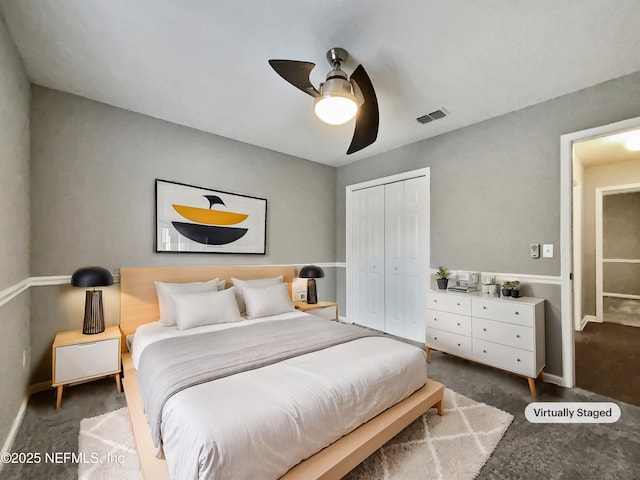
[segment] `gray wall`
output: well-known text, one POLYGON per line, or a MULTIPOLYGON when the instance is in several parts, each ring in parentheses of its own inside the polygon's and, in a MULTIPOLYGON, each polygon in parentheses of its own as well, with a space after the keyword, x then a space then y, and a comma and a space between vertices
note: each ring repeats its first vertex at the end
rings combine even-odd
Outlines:
MULTIPOLYGON (((29 83, 20 59, 3 21, 0 16, 0 215, 0 249, 2 253, 0 260, 0 292, 13 286, 29 277, 29 115, 29 83)), ((4 443, 24 397, 28 383, 29 355, 29 293, 25 292, 0 307, 0 326, 2 330, 0 337, 0 363, 2 370, 2 379, 0 386, 0 446, 4 443), (23 351, 26 363, 23 367, 23 351)))
MULTIPOLYGON (((300 264, 335 261, 335 211, 336 169, 152 118, 35 85, 32 90, 32 196, 31 275, 68 275, 80 266, 97 264, 115 270, 121 267, 181 265, 300 264), (266 198, 268 202, 267 255, 177 254, 154 252, 154 178, 163 179, 266 198)), ((81 327, 81 314, 69 320, 64 298, 75 294, 60 287, 41 287, 32 293, 32 348, 34 356, 34 382, 50 378, 49 348, 57 330, 81 327)), ((333 300, 335 291, 335 274, 329 273, 318 285, 323 299, 333 300)), ((117 288, 104 294, 117 297, 117 288)))
MULTIPOLYGON (((567 95, 446 134, 400 148, 339 168, 337 188, 337 229, 336 236, 338 261, 345 260, 345 187, 351 184, 428 166, 431 170, 431 268, 444 265, 450 269, 560 276, 560 135, 614 122, 640 115, 640 72, 633 74, 567 95), (555 247, 555 258, 534 260, 529 257, 529 243, 552 243, 555 247)), ((554 294, 549 294, 546 311, 547 373, 562 375, 561 354, 560 287, 556 285, 554 294)), ((338 286, 344 285, 344 272, 339 272, 338 286)), ((338 296, 339 303, 345 304, 345 296, 338 296)))

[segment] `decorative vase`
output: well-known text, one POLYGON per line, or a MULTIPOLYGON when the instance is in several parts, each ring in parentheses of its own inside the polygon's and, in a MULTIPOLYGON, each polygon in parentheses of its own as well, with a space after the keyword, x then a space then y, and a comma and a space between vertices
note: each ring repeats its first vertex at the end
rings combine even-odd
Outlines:
POLYGON ((442 290, 447 290, 448 280, 447 278, 438 278, 440 279, 436 279, 437 284, 439 289, 442 290))
POLYGON ((518 298, 520 295, 519 289, 514 289, 512 290, 511 291, 511 297, 516 298, 518 298))
POLYGON ((507 297, 513 296, 512 295, 512 290, 510 289, 502 288, 502 296, 507 297))

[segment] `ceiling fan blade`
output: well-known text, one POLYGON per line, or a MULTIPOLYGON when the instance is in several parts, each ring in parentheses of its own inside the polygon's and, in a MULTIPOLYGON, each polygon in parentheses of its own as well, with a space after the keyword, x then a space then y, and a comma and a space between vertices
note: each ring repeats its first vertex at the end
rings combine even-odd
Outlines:
POLYGON ((315 66, 315 64, 310 62, 287 60, 273 60, 273 59, 268 62, 274 70, 284 79, 291 84, 302 91, 313 97, 321 96, 317 89, 313 86, 310 80, 310 73, 315 66))
POLYGON ((357 152, 374 143, 377 138, 379 123, 379 113, 377 99, 373 86, 370 79, 362 65, 358 65, 349 80, 354 84, 354 89, 363 102, 360 106, 356 119, 356 123, 353 138, 348 150, 347 155, 357 152))

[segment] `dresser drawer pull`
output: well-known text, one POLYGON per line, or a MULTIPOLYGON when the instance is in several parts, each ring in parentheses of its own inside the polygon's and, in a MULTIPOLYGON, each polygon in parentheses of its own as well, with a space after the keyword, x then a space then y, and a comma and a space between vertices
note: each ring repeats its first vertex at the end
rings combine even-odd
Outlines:
POLYGON ((436 303, 437 303, 437 299, 434 299, 433 302, 436 303))
POLYGON ((457 325, 458 326, 462 325, 458 322, 457 325))
POLYGON ((521 362, 522 361, 518 358, 517 357, 517 362, 521 362))
POLYGON ((457 344, 459 348, 461 345, 460 343, 457 344))
POLYGON ((485 310, 488 308, 485 306, 483 306, 483 309, 485 310))
POLYGON ((434 337, 434 340, 437 340, 438 338, 439 337, 434 337))
POLYGON ((516 334, 516 338, 520 338, 520 335, 518 334, 516 334))
POLYGON ((482 330, 486 332, 488 330, 486 328, 482 328, 484 329, 482 330))
POLYGON ((487 353, 487 351, 485 350, 483 350, 483 353, 487 353))
POLYGON ((457 303, 457 306, 460 306, 460 303, 457 303))
POLYGON ((517 311, 516 310, 515 315, 519 315, 519 312, 517 311))

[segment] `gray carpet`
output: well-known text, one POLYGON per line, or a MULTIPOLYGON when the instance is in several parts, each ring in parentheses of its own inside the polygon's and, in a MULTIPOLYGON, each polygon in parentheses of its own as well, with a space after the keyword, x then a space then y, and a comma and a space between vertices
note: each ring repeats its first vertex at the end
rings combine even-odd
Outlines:
MULTIPOLYGON (((640 408, 619 402, 622 412, 621 420, 615 424, 579 425, 556 424, 531 424, 524 417, 524 409, 531 400, 526 380, 523 378, 432 351, 429 375, 453 390, 477 401, 486 403, 511 413, 516 417, 477 479, 525 479, 636 480, 640 471, 640 408)), ((125 406, 124 394, 117 394, 112 378, 70 388, 65 393, 61 410, 56 411, 53 392, 45 392, 32 396, 13 448, 13 452, 38 452, 65 451, 76 452, 80 420, 125 406)), ((0 475, 4 479, 72 479, 77 477, 77 464, 5 465, 0 475)), ((578 389, 566 389, 549 384, 538 384, 538 401, 608 401, 608 398, 578 389)))

